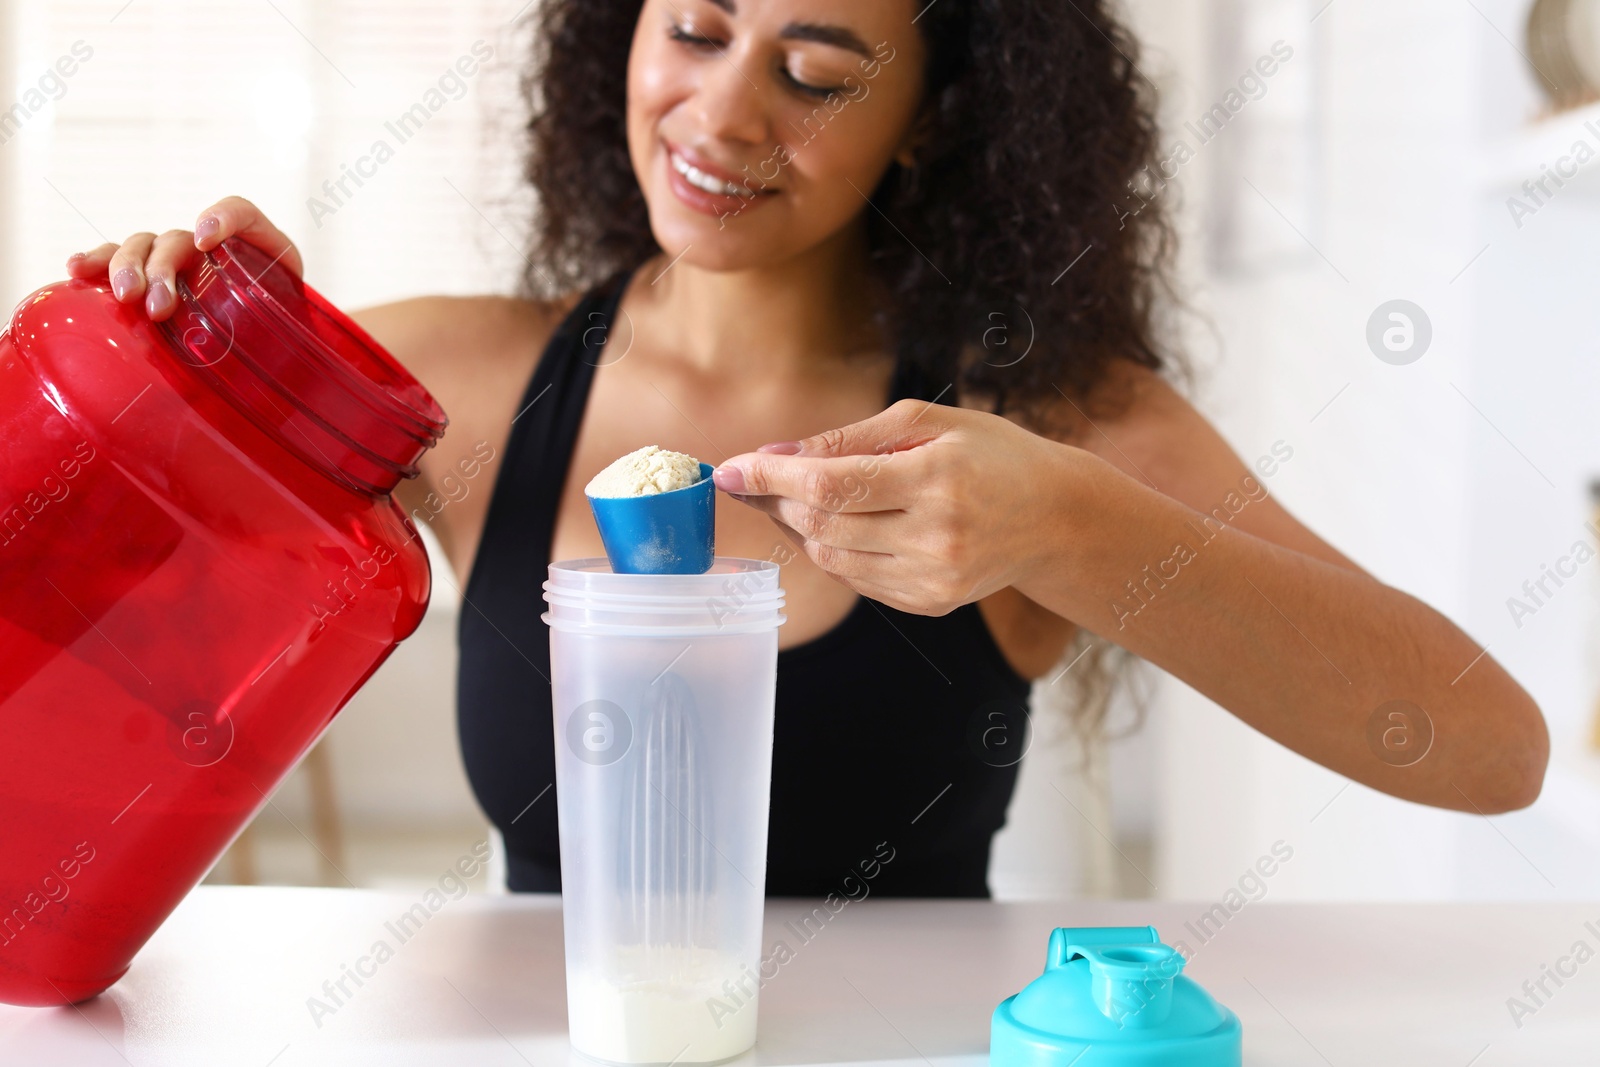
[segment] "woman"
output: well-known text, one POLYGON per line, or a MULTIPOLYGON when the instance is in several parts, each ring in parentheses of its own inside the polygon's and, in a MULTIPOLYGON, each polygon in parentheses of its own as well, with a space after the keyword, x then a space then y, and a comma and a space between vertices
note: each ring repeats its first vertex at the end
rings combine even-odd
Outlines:
MULTIPOLYGON (((1165 668, 1267 735, 1353 780, 1417 802, 1484 813, 1524 807, 1538 795, 1549 748, 1542 716, 1527 694, 1465 634, 1428 606, 1371 578, 1265 496, 1251 471, 1170 384, 1151 320, 1170 243, 1158 200, 1133 213, 1128 188, 1157 157, 1152 111, 1140 91, 1133 44, 1099 3, 1039 4, 1028 0, 561 0, 547 4, 535 73, 530 176, 541 204, 524 299, 412 299, 358 316, 436 395, 451 416, 451 440, 429 455, 401 502, 438 532, 463 591, 458 728, 477 797, 506 838, 512 889, 559 889, 551 731, 540 583, 549 560, 603 554, 581 487, 613 458, 648 443, 717 460, 719 553, 780 561, 789 619, 781 630, 768 892, 817 895, 868 869, 878 893, 985 896, 990 837, 1002 826, 1017 767, 988 750, 988 724, 1026 702, 1029 683, 1054 667, 1081 628, 1165 668), (1434 730, 1424 758, 1396 758, 1384 730, 1422 728, 1434 730)), ((225 199, 202 214, 194 230, 142 235, 73 258, 75 276, 109 274, 119 299, 170 315, 174 274, 193 255, 236 233, 301 270, 294 244, 245 200, 225 199)))

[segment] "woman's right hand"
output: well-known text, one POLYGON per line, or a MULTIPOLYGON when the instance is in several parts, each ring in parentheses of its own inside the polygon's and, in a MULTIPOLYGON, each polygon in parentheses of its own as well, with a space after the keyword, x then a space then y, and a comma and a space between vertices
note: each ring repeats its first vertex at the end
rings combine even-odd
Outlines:
POLYGON ((252 202, 239 197, 226 197, 201 213, 193 230, 171 230, 159 235, 147 232, 135 233, 120 245, 109 242, 89 252, 77 252, 66 261, 70 278, 88 280, 108 275, 115 298, 123 304, 142 303, 152 322, 169 318, 175 307, 175 276, 198 255, 214 249, 228 236, 237 236, 282 262, 296 277, 303 274, 303 259, 291 240, 270 222, 252 202))

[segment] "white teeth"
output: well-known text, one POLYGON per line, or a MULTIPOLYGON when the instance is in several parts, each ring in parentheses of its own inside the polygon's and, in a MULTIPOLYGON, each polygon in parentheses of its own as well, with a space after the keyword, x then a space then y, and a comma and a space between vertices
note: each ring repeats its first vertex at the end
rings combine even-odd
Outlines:
POLYGON ((746 187, 727 183, 692 166, 673 151, 670 155, 671 163, 675 170, 694 186, 713 195, 736 196, 743 198, 752 198, 755 194, 746 187))

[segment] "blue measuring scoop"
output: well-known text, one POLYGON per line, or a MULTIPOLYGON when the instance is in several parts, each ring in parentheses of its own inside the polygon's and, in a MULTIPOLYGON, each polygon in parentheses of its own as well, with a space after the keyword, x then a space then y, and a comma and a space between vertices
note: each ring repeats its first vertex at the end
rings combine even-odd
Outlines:
POLYGON ((627 497, 587 497, 614 573, 650 574, 702 574, 711 568, 714 551, 715 486, 711 478, 713 466, 703 462, 699 463, 700 481, 686 487, 666 492, 627 497))

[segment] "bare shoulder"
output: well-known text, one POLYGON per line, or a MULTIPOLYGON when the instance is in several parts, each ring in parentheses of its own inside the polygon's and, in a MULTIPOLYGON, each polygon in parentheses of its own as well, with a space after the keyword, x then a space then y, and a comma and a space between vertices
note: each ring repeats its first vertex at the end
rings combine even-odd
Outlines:
MULTIPOLYGON (((1036 420, 1020 411, 1007 411, 1007 419, 1051 438, 1097 454, 1138 478, 1128 447, 1147 455, 1152 463, 1169 454, 1185 436, 1205 437, 1210 425, 1172 383, 1156 371, 1129 361, 1109 365, 1102 380, 1088 396, 1072 396, 1055 391, 1042 411, 1049 429, 1041 429, 1036 420)), ((986 411, 993 410, 989 397, 964 392, 958 399, 959 406, 986 411)))
POLYGON ((450 419, 446 439, 465 437, 491 428, 503 413, 508 425, 514 404, 529 379, 546 344, 572 302, 539 302, 499 296, 427 296, 371 307, 354 313, 352 317, 405 366, 437 399, 450 419))
POLYGON ((456 488, 463 462, 476 472, 504 451, 517 406, 549 340, 575 300, 534 301, 502 296, 425 296, 362 309, 351 316, 416 377, 441 405, 450 421, 442 442, 422 458, 420 478, 402 484, 395 494, 410 515, 427 519, 452 558, 475 545, 491 485, 485 484, 472 500, 452 500, 447 509, 434 504, 460 495, 456 488))
POLYGON ((1067 431, 1056 436, 1065 442, 1094 453, 1152 486, 1182 483, 1186 471, 1230 466, 1236 455, 1206 417, 1160 371, 1132 362, 1111 363, 1102 382, 1089 397, 1060 397, 1061 423, 1067 431))
POLYGON ((1067 429, 1051 437, 1092 453, 1139 482, 1235 528, 1330 563, 1354 569, 1360 568, 1292 516, 1272 494, 1272 481, 1294 460, 1294 443, 1285 439, 1265 442, 1247 458, 1240 455, 1196 405, 1159 371, 1130 362, 1112 365, 1097 394, 1084 398, 1059 400, 1060 424, 1067 429))
POLYGON ((449 398, 484 378, 530 368, 572 302, 541 302, 501 296, 425 296, 372 307, 355 312, 352 317, 429 389, 453 418, 449 398))

